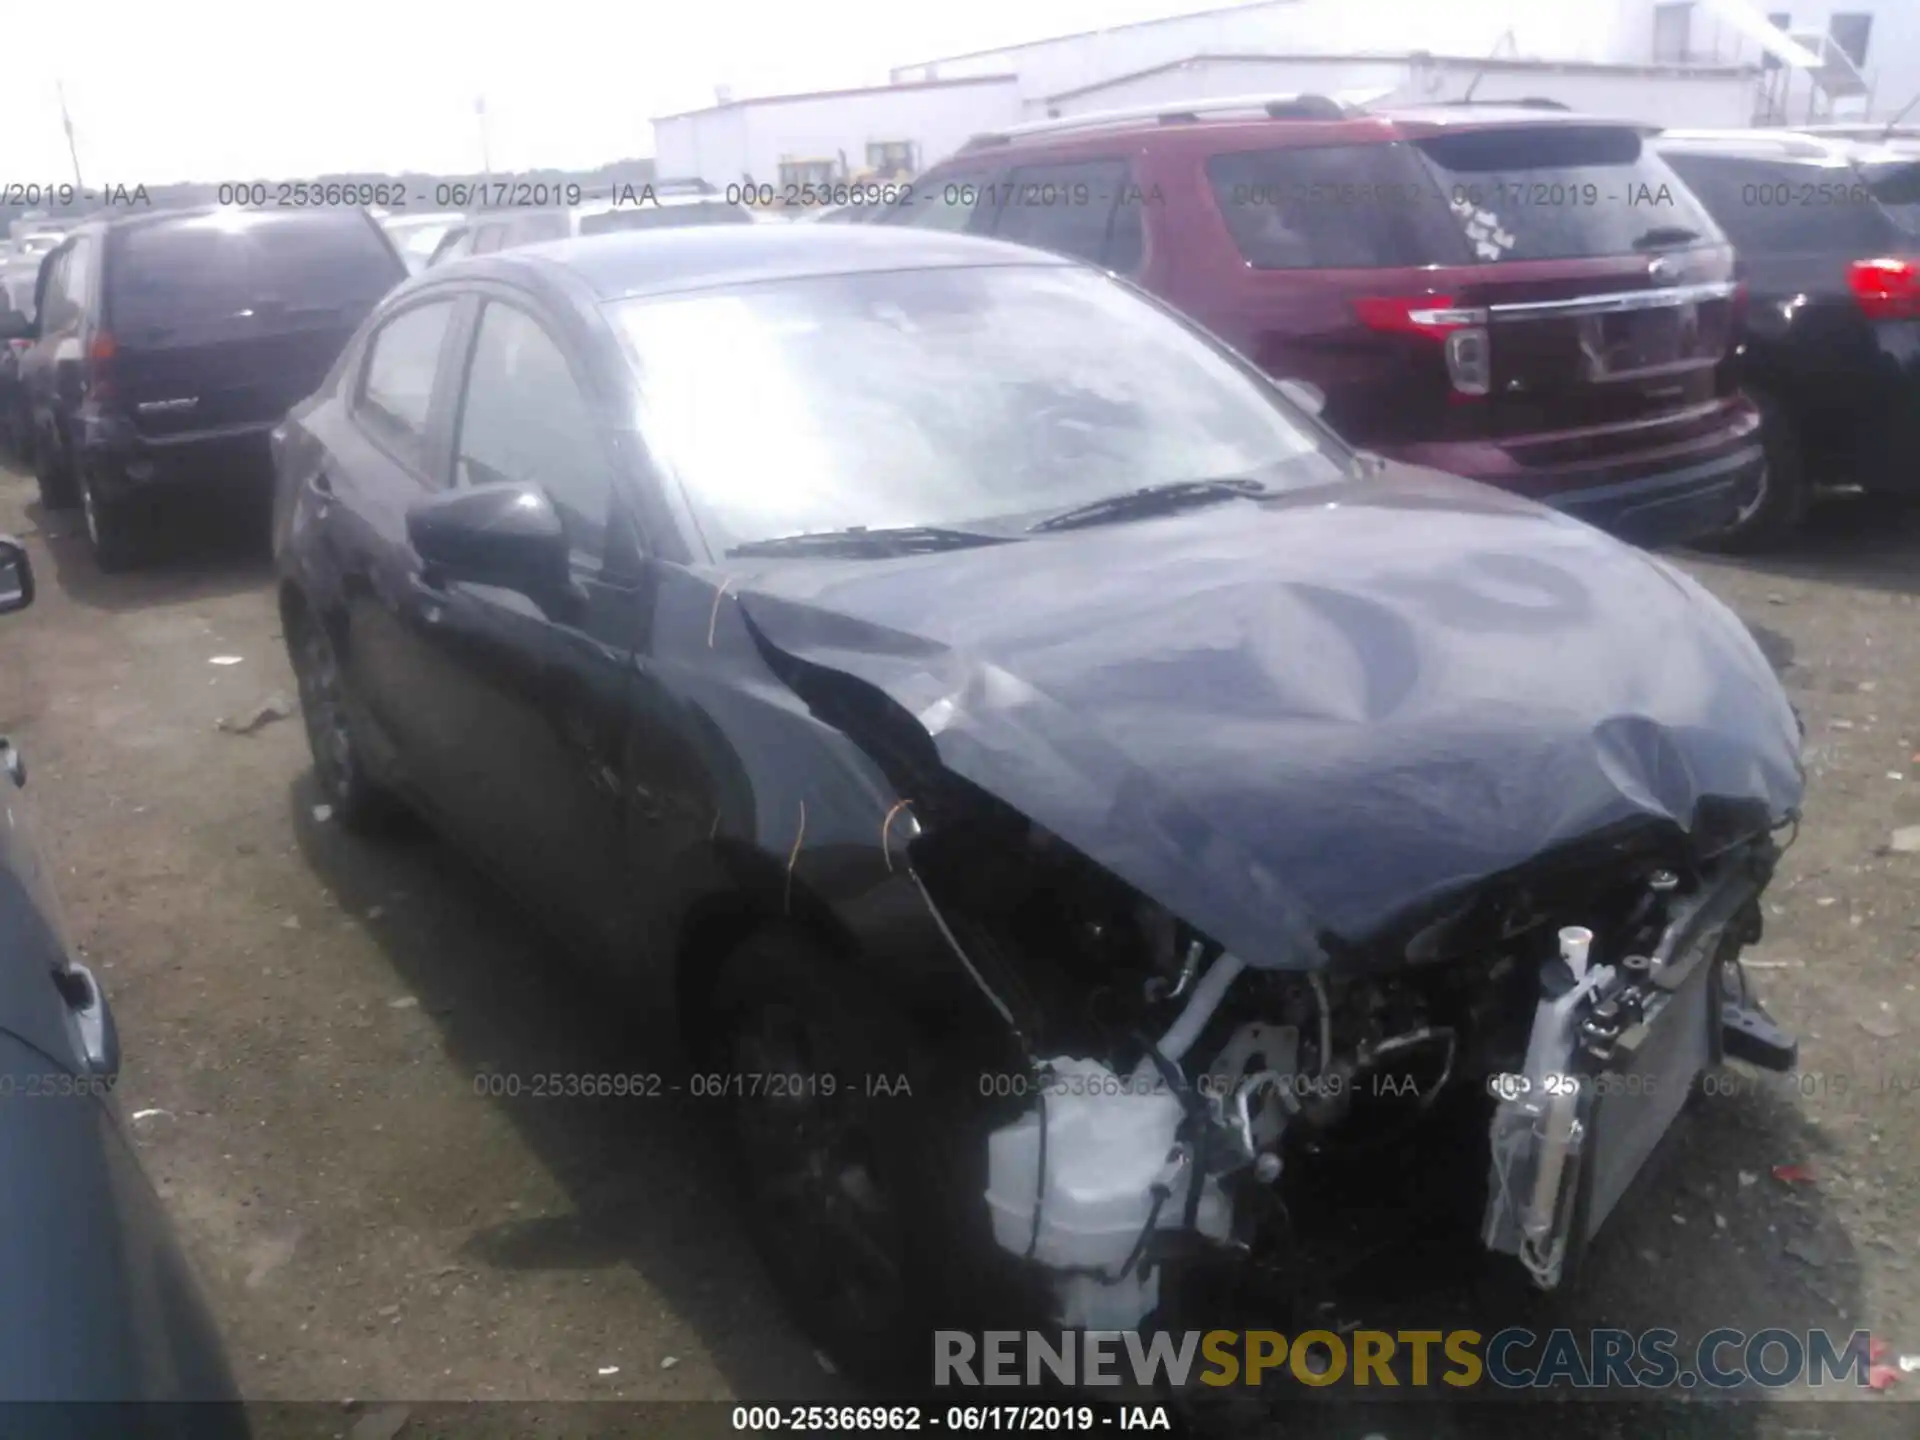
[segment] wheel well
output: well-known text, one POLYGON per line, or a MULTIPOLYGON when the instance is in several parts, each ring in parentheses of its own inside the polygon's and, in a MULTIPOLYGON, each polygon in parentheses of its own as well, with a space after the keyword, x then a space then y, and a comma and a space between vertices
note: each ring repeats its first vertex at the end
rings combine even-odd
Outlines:
POLYGON ((708 1007, 724 959, 754 932, 770 925, 788 925, 808 932, 832 953, 845 959, 849 965, 860 966, 863 958, 858 945, 823 900, 789 877, 773 859, 742 846, 712 851, 712 859, 725 878, 723 883, 693 903, 678 922, 673 953, 673 996, 680 1029, 690 1052, 699 1057, 713 1038, 707 1033, 708 1007))

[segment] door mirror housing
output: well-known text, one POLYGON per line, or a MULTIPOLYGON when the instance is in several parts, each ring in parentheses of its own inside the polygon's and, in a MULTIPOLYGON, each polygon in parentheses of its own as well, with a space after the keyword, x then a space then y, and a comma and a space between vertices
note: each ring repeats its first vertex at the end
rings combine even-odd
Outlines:
POLYGON ((1276 380, 1275 387, 1288 401, 1308 415, 1318 417, 1324 409, 1326 402, 1325 392, 1309 381, 1293 378, 1276 380))
POLYGON ((0 341, 19 340, 29 340, 35 338, 35 325, 31 318, 20 311, 8 307, 0 310, 0 341))
POLYGON ((456 489, 420 500, 407 514, 408 539, 431 573, 445 580, 489 585, 517 591, 537 600, 551 598, 570 589, 570 548, 563 522, 546 494, 537 486, 503 483, 456 489))
POLYGON ((24 546, 12 537, 0 536, 0 615, 28 608, 34 597, 34 581, 30 559, 24 546))

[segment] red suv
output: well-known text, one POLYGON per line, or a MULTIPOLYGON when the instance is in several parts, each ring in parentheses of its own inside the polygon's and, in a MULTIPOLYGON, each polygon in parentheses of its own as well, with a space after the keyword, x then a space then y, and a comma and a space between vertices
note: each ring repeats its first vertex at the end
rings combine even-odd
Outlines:
POLYGON ((1362 113, 1318 96, 1037 123, 978 138, 918 179, 910 196, 876 221, 991 234, 1082 258, 1129 278, 1225 338, 1273 377, 1308 381, 1324 395, 1324 417, 1354 444, 1536 498, 1646 545, 1698 539, 1727 526, 1760 479, 1759 418, 1724 364, 1739 340, 1745 297, 1732 246, 1707 212, 1649 145, 1644 127, 1576 115, 1542 103, 1362 113))

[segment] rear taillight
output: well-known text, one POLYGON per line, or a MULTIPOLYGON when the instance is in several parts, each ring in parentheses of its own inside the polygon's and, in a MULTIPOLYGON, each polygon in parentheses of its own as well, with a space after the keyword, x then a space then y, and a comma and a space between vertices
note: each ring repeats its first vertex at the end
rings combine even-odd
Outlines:
POLYGON ((1354 310, 1363 324, 1376 331, 1428 338, 1442 346, 1450 380, 1457 395, 1483 396, 1489 393, 1491 380, 1491 357, 1485 309, 1457 306, 1450 297, 1432 295, 1411 297, 1362 297, 1354 300, 1354 310))
POLYGON ((1910 258, 1878 257, 1852 262, 1848 274, 1849 286, 1858 304, 1870 320, 1920 319, 1920 262, 1910 258))
POLYGON ((85 357, 85 377, 88 394, 96 400, 110 399, 113 392, 113 363, 117 353, 117 345, 111 334, 103 331, 96 334, 87 349, 85 357))

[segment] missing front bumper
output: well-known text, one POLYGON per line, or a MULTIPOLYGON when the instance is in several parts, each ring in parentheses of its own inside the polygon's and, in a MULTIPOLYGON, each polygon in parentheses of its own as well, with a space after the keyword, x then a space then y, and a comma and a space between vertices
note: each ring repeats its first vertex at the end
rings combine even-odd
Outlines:
POLYGON ((1571 1272, 1685 1105, 1700 1074, 1729 1056, 1778 1071, 1792 1067, 1798 1047, 1736 984, 1738 950, 1752 935, 1757 897, 1770 876, 1770 858, 1755 855, 1721 869, 1673 907, 1673 917, 1652 957, 1623 957, 1594 971, 1594 982, 1576 1002, 1543 999, 1525 1074, 1503 1078, 1491 1128, 1489 1192, 1482 1237, 1487 1249, 1519 1259, 1542 1289, 1556 1289, 1571 1272))

